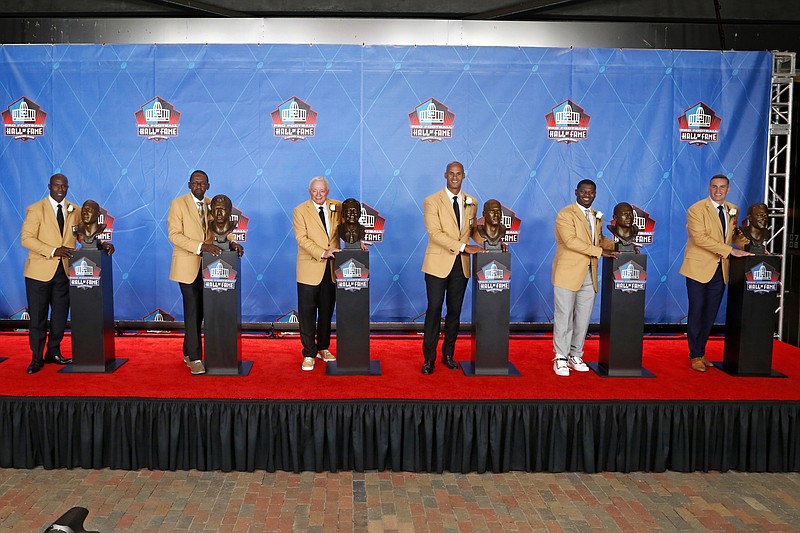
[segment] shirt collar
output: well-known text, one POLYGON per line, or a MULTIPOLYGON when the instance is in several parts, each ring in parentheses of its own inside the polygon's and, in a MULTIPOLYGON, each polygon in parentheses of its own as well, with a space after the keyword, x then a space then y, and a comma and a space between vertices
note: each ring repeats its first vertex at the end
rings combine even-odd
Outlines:
POLYGON ((718 210, 718 209, 721 205, 727 212, 727 208, 725 208, 725 206, 724 202, 721 204, 719 204, 709 197, 709 199, 714 206, 714 208, 718 210))
POLYGON ((592 211, 591 207, 587 208, 586 208, 581 205, 576 201, 575 203, 581 211, 585 213, 588 209, 588 211, 591 215, 592 211))
MULTIPOLYGON (((57 202, 51 197, 53 196, 48 195, 48 199, 50 200, 51 205, 54 210, 56 210, 58 205, 59 205, 59 202, 57 202)), ((66 208, 66 199, 65 199, 61 201, 62 208, 66 208)))

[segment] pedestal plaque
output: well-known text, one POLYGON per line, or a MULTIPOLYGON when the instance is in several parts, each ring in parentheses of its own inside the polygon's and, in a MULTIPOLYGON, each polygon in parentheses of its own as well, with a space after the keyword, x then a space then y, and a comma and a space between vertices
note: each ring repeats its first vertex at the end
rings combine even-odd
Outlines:
POLYGON ((599 363, 586 363, 601 377, 655 377, 655 375, 642 367, 642 348, 644 317, 645 291, 647 272, 647 254, 620 253, 614 258, 602 258, 602 267, 599 363))
POLYGON ((58 373, 112 373, 128 360, 115 358, 113 283, 112 258, 102 250, 87 248, 81 248, 76 250, 70 260, 68 273, 69 283, 73 363, 61 369, 58 373))
POLYGON ((771 369, 772 355, 778 295, 781 288, 780 280, 781 256, 769 255, 757 255, 745 257, 734 257, 730 258, 729 278, 723 363, 713 363, 732 376, 787 377, 783 374, 771 369))
POLYGON ((331 376, 354 375, 381 375, 380 361, 370 359, 370 292, 369 253, 361 250, 345 249, 335 255, 334 266, 336 289, 336 317, 337 361, 327 363, 326 374, 331 376))
POLYGON ((247 376, 252 368, 252 361, 242 361, 241 348, 241 284, 240 280, 241 260, 235 251, 224 251, 218 257, 204 252, 202 262, 204 330, 204 362, 206 369, 206 375, 215 376, 223 375, 232 376, 247 376))
POLYGON ((471 361, 459 362, 465 376, 520 376, 519 370, 508 360, 508 349, 510 308, 511 254, 507 252, 491 252, 482 254, 474 254, 472 258, 472 316, 471 361))

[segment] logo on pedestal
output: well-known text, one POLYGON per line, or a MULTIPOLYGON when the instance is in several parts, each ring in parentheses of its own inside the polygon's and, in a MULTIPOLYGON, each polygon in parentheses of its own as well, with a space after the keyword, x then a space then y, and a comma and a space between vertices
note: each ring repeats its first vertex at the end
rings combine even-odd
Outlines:
POLYGON ((364 242, 383 242, 383 236, 386 219, 379 214, 379 212, 370 206, 362 202, 359 223, 363 225, 365 229, 364 242))
MULTIPOLYGON (((517 217, 515 212, 501 204, 502 215, 501 216, 501 223, 506 229, 502 242, 509 244, 518 243, 520 239, 520 232, 521 220, 517 217)), ((476 225, 484 225, 485 223, 484 217, 479 217, 475 222, 476 225)))
POLYGON ((697 146, 701 146, 713 142, 718 142, 719 136, 720 126, 722 119, 716 114, 714 110, 702 102, 699 102, 686 110, 683 115, 678 117, 679 131, 679 140, 697 146))
POLYGON ((353 259, 349 259, 343 263, 340 267, 335 270, 336 288, 352 292, 369 288, 369 269, 363 264, 353 259))
POLYGON ((315 136, 318 113, 311 109, 310 105, 298 98, 294 96, 279 105, 275 110, 271 112, 271 117, 273 124, 273 136, 294 142, 315 136))
POLYGON ((70 286, 85 290, 101 286, 100 285, 101 268, 97 264, 85 257, 82 257, 71 261, 68 271, 68 277, 70 282, 70 286))
POLYGON ((47 113, 41 110, 40 106, 26 97, 21 97, 16 101, 9 105, 6 110, 1 112, 4 126, 4 135, 12 137, 16 140, 26 141, 31 140, 44 135, 45 125, 45 121, 47 113))
POLYGON ((452 137, 453 124, 455 116, 445 104, 433 98, 430 98, 417 106, 409 115, 411 133, 411 137, 432 143, 448 138, 452 137))
POLYGON ((545 115, 549 139, 568 144, 588 139, 588 133, 590 117, 580 105, 568 99, 554 107, 551 112, 545 115))
POLYGON ((745 280, 746 290, 750 292, 762 294, 777 292, 779 284, 780 273, 767 264, 762 262, 745 272, 745 280))
POLYGON ((618 268, 617 270, 613 271, 614 289, 628 293, 633 293, 645 290, 646 284, 646 272, 644 268, 634 261, 629 261, 618 268))
POLYGON ((142 108, 135 112, 135 116, 137 127, 137 135, 157 142, 178 136, 179 122, 181 113, 169 102, 157 96, 140 107, 142 108))
POLYGON ((505 291, 510 289, 511 270, 506 266, 498 261, 493 260, 476 272, 476 276, 478 283, 478 290, 493 293, 505 291))
POLYGON ((230 290, 235 289, 237 280, 237 272, 230 264, 218 258, 202 270, 203 286, 205 289, 209 289, 215 292, 224 292, 230 290))

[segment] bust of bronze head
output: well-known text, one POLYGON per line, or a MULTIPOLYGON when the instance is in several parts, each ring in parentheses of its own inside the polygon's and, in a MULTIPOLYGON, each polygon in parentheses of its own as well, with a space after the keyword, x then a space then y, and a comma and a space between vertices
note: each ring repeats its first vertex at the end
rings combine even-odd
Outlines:
POLYGON ((342 213, 338 231, 339 235, 343 242, 345 249, 361 249, 361 242, 365 236, 365 229, 363 225, 358 222, 361 214, 361 205, 359 201, 353 198, 348 198, 342 204, 342 213))
POLYGON ((502 222, 502 207, 499 201, 494 199, 490 199, 485 202, 483 208, 483 213, 484 225, 477 225, 477 231, 479 235, 485 239, 484 246, 485 250, 502 251, 502 242, 505 235, 506 229, 502 222))
POLYGON ((767 205, 763 203, 755 203, 748 207, 747 214, 740 226, 740 231, 751 242, 745 246, 745 251, 757 254, 763 254, 767 251, 764 243, 769 240, 771 236, 771 232, 768 227, 769 217, 769 213, 767 205))
POLYGON ((98 237, 105 229, 107 225, 98 223, 100 212, 100 207, 98 203, 91 199, 85 201, 81 208, 81 222, 73 228, 73 232, 77 240, 83 248, 92 247, 101 248, 102 243, 98 237))
POLYGON ((635 252, 634 240, 638 232, 638 228, 634 223, 634 214, 632 206, 626 202, 621 202, 614 207, 613 214, 613 219, 616 225, 608 225, 607 228, 616 238, 615 250, 621 252, 635 252))
POLYGON ((209 236, 213 238, 213 244, 224 249, 230 249, 230 242, 227 236, 238 226, 238 221, 231 221, 232 205, 231 199, 224 195, 217 195, 212 198, 210 205, 211 211, 211 219, 208 225, 209 236))

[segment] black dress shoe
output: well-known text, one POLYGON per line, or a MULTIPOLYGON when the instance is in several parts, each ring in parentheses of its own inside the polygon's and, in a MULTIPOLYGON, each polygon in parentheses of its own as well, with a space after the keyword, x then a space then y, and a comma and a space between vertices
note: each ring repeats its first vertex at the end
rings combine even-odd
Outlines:
POLYGON ((39 372, 43 366, 42 363, 32 362, 27 368, 27 374, 33 374, 39 372))
POLYGON ((66 365, 72 363, 72 359, 63 357, 61 354, 47 354, 44 358, 44 363, 55 363, 61 365, 66 365))
POLYGON ((458 363, 454 361, 453 357, 451 356, 443 356, 441 362, 448 368, 454 370, 459 368, 458 363))
POLYGON ((425 375, 431 374, 434 372, 434 368, 435 364, 433 361, 426 361, 423 366, 422 369, 422 374, 427 374, 425 375))

